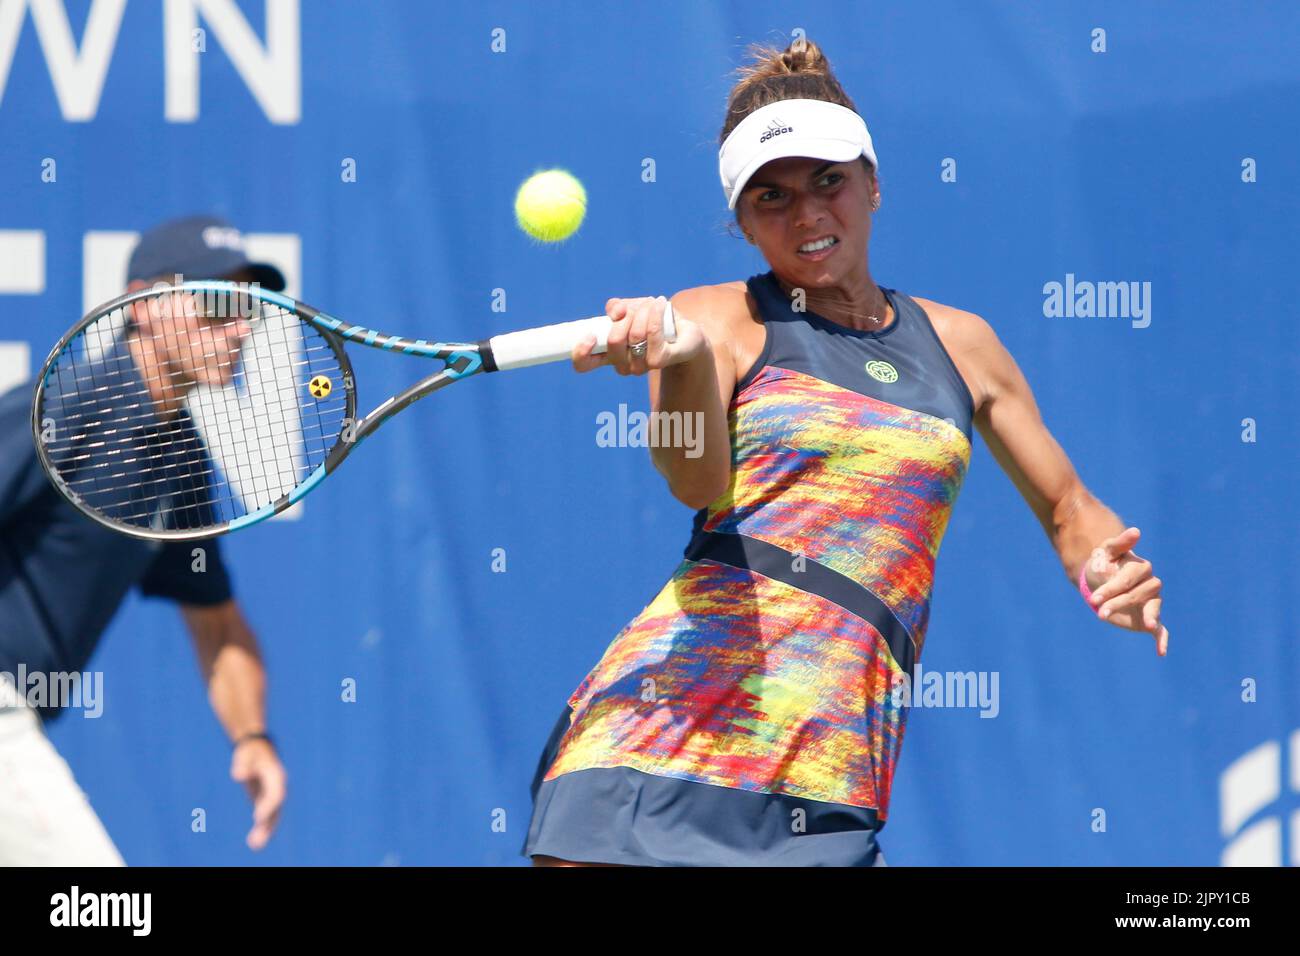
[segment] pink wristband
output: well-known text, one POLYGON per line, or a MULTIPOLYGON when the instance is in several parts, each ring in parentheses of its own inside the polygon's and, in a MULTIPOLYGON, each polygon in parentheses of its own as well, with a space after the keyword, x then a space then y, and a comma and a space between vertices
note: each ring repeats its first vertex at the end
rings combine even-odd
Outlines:
POLYGON ((1079 589, 1086 602, 1091 606, 1092 591, 1089 587, 1086 580, 1086 574, 1087 564, 1085 560, 1085 563, 1081 570, 1079 581, 1079 589))

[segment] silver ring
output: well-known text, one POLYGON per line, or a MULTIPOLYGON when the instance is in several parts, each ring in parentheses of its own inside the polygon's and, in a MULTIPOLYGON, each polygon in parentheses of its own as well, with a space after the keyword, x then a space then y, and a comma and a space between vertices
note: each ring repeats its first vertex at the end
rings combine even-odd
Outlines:
POLYGON ((645 356, 647 349, 647 341, 641 341, 643 342, 634 343, 629 346, 629 351, 631 355, 639 358, 645 356))

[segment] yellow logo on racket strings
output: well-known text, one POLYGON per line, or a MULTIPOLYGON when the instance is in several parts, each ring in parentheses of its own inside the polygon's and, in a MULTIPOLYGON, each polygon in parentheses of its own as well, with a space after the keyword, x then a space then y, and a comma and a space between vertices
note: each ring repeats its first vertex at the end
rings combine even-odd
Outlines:
POLYGON ((888 384, 896 382, 899 377, 897 370, 888 362, 876 360, 866 362, 865 370, 871 377, 883 383, 888 384))
POLYGON ((332 382, 328 377, 321 375, 317 375, 312 378, 308 384, 308 389, 311 395, 318 399, 322 399, 328 396, 332 390, 332 382))

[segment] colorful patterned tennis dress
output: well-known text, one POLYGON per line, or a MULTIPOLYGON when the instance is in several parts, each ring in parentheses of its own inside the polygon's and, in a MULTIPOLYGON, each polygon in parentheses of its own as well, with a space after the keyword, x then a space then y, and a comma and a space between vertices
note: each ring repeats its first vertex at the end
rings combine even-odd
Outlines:
POLYGON ((883 826, 907 716, 896 689, 918 660, 926 630, 935 559, 971 455, 971 395, 920 305, 903 293, 883 288, 897 318, 879 332, 851 330, 812 313, 796 311, 770 271, 746 281, 766 326, 762 355, 735 388, 729 410, 734 475, 730 489, 697 514, 685 557, 657 596, 621 631, 569 699, 542 754, 532 789, 535 810, 522 852, 579 861, 650 865, 882 865, 876 834, 883 826))

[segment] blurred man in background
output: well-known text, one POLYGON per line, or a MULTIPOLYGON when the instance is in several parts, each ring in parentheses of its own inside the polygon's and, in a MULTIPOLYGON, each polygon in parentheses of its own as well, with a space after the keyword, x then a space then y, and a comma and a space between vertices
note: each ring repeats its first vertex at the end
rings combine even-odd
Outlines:
MULTIPOLYGON (((114 532, 80 514, 62 498, 39 466, 30 423, 32 389, 24 384, 0 396, 0 865, 123 865, 123 859, 63 760, 44 733, 42 721, 55 718, 68 703, 53 690, 75 684, 128 590, 137 586, 143 595, 175 601, 191 635, 212 708, 234 745, 230 775, 245 786, 253 802, 253 824, 246 841, 252 849, 262 849, 275 829, 286 792, 286 775, 266 729, 265 675, 257 642, 234 599, 217 540, 204 541, 204 560, 196 565, 193 542, 148 542, 114 532)), ((285 277, 273 266, 248 261, 239 232, 221 219, 197 216, 161 224, 143 235, 128 264, 129 293, 175 279, 232 279, 282 291, 285 277)), ((94 688, 79 685, 78 696, 94 688)))

